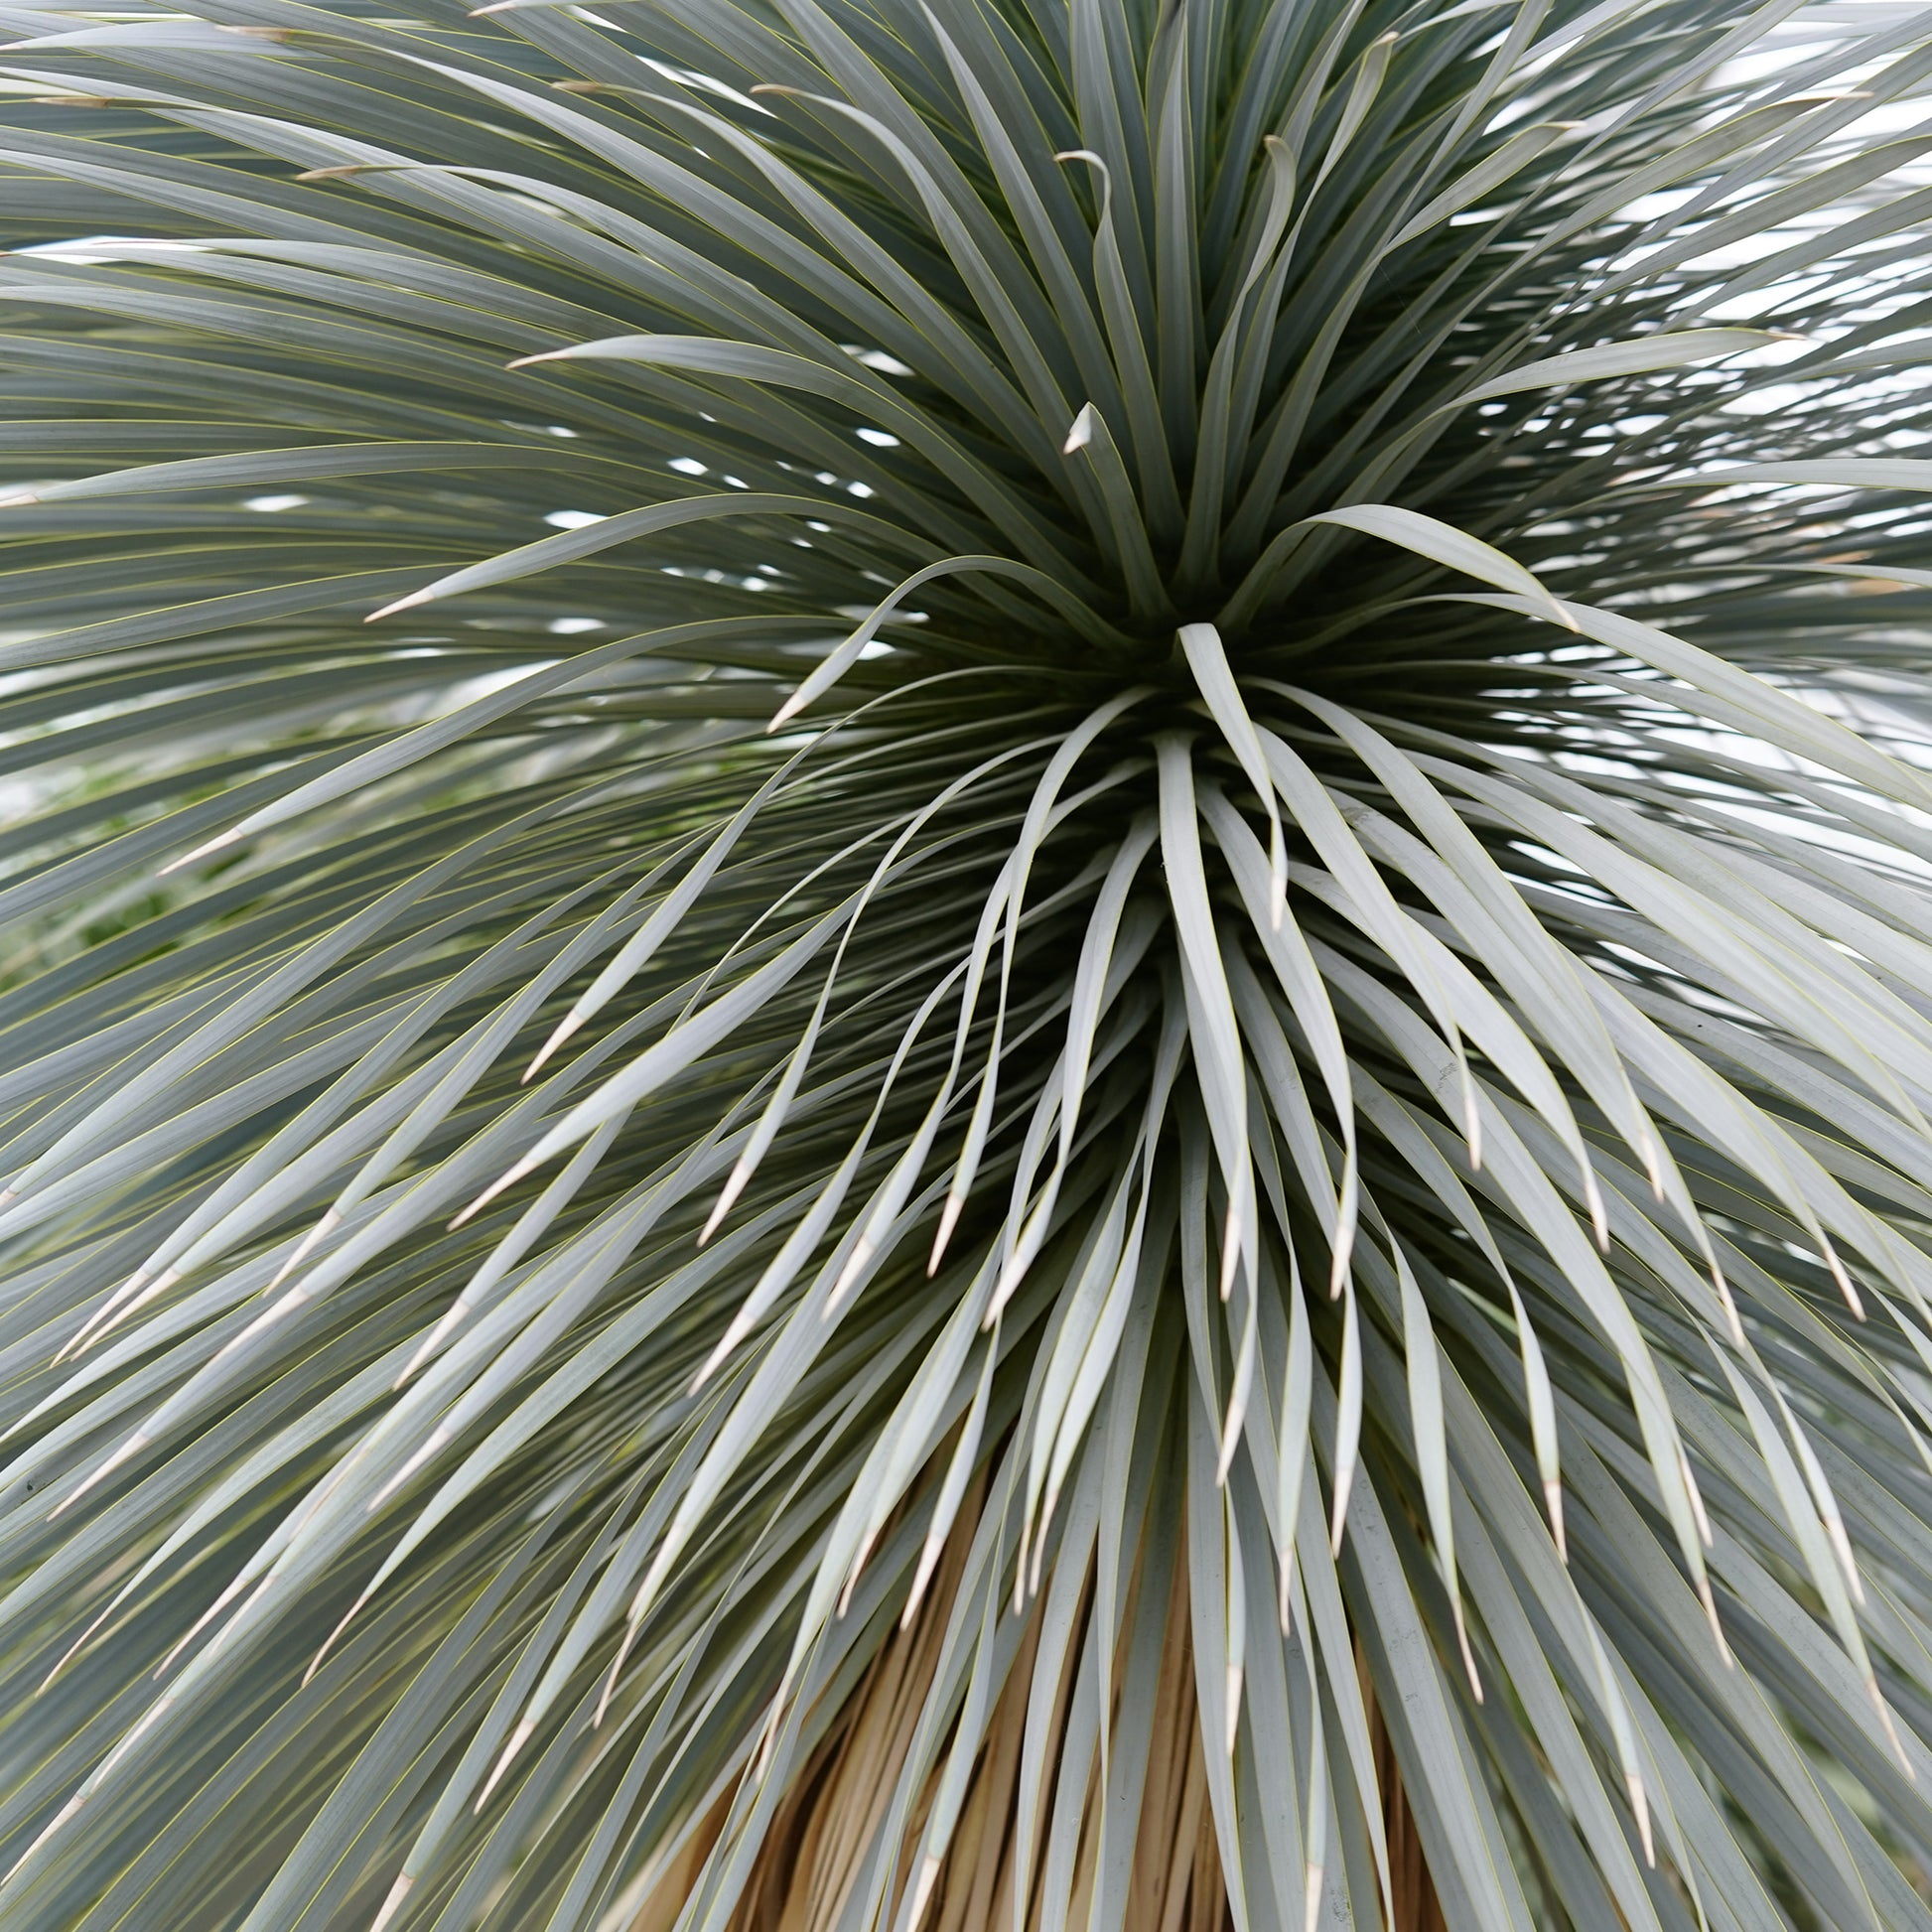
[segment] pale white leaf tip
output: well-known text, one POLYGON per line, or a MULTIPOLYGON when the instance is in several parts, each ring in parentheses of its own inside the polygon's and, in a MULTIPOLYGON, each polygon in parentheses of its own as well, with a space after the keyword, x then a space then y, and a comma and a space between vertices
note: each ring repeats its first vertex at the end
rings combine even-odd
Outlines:
POLYGON ((92 1349, 120 1327, 144 1307, 169 1291, 181 1278, 181 1272, 170 1267, 151 1280, 139 1274, 119 1294, 132 1297, 123 1302, 118 1298, 98 1311, 56 1358, 57 1362, 69 1353, 76 1358, 92 1349))
POLYGON ((1823 1243, 1824 1258, 1844 1301, 1855 1319, 1863 1321, 1866 1318, 1862 1298, 1832 1244, 1828 1240, 1823 1243))
POLYGON ((17 490, 0 495, 0 508, 6 508, 36 504, 41 501, 39 493, 29 490, 17 490))
POLYGON ((406 1385, 445 1336, 469 1311, 459 1305, 446 1312, 431 1333, 422 1340, 390 1386, 393 1393, 406 1385))
POLYGON ((909 1629, 916 1616, 926 1587, 943 1548, 942 1539, 930 1532, 922 1546, 918 1569, 901 1614, 898 1627, 902 1631, 909 1629))
POLYGON ((593 1730, 601 1728, 640 1624, 633 1619, 627 1627, 604 1682, 593 1718, 593 1730))
POLYGON ((1868 1674, 1865 1680, 1865 1689, 1894 1755, 1909 1782, 1917 1783, 1917 1775, 1874 1676, 1868 1674))
POLYGON ((231 828, 161 867, 157 876, 165 877, 213 854, 238 841, 242 835, 238 828, 231 828))
POLYGON ((520 1078, 519 1084, 527 1084, 557 1050, 571 1038, 584 1023, 584 1017, 573 1009, 555 1029, 540 1048, 520 1078))
POLYGON ((365 1588, 331 1632, 311 1660, 301 1681, 301 1688, 305 1689, 314 1678, 343 1632, 367 1601, 371 1592, 365 1588))
POLYGON ((497 1760, 474 1804, 473 1814, 481 1814, 494 1788, 536 1727, 534 1719, 526 1718, 520 1721, 497 1760))
POLYGON ((148 1446, 149 1437, 137 1432, 107 1457, 49 1513, 47 1520, 54 1520, 148 1446))
POLYGON ((1331 1508, 1330 1541, 1330 1555, 1338 1558, 1346 1534, 1348 1501, 1353 1479, 1352 1464, 1343 1474, 1334 1492, 1331 1508))
POLYGON ((744 1320, 742 1309, 739 1314, 693 1378, 687 1390, 687 1396, 694 1397, 700 1393, 706 1384, 735 1349, 750 1325, 744 1320))
POLYGON ((372 623, 399 612, 425 604, 433 600, 434 592, 426 589, 411 593, 369 614, 364 620, 364 623, 372 623))
POLYGON ((1654 1869, 1656 1864, 1655 1851, 1646 1793, 1640 1777, 1633 1770, 1626 1772, 1626 1788, 1636 1820, 1647 1866, 1654 1869))
POLYGON ((1474 1702, 1479 1706, 1485 1703, 1484 1689, 1469 1640, 1464 1616, 1459 1599, 1453 1604, 1453 1619, 1461 1660, 1474 1702))
POLYGON ((1700 1576, 1696 1587, 1707 1617, 1707 1622, 1725 1668, 1729 1671, 1735 1668, 1734 1659, 1724 1633, 1715 1597, 1708 1576, 1700 1576))
POLYGON ((55 1836, 83 1807, 89 1792, 84 1788, 72 1797, 0 1878, 0 1885, 8 1882, 26 1865, 40 1848, 55 1836))
POLYGON ((415 1881, 413 1875, 405 1871, 399 1874, 382 1903, 369 1928, 369 1932, 380 1932, 399 1909, 415 1881))
POLYGON ((965 1204, 964 1197, 955 1191, 949 1189, 942 1211, 940 1221, 926 1269, 928 1280, 936 1275, 944 1254, 965 1204))
POLYGON ((448 1225, 452 1230, 463 1225, 498 1195, 519 1180, 538 1164, 534 1158, 527 1156, 508 1170, 465 1207, 448 1225))
POLYGON ((535 353, 514 359, 505 364, 506 369, 513 370, 537 363, 569 356, 573 351, 568 347, 535 353))
POLYGON ((830 1321, 841 1311, 849 1292, 873 1258, 877 1248, 871 1241, 861 1238, 844 1265, 823 1312, 823 1319, 830 1321))
POLYGON ((263 1294, 272 1294, 335 1228, 341 1225, 343 1215, 331 1206, 304 1236, 263 1290, 263 1294))
POLYGON ((838 1619, 843 1619, 849 1612, 852 1599, 876 1541, 877 1530, 866 1533, 853 1560, 846 1581, 839 1596, 836 1614, 838 1619))
POLYGON ((1232 1463, 1240 1444, 1242 1427, 1245 1420, 1245 1403, 1231 1404, 1225 1420, 1217 1460, 1215 1483, 1217 1488, 1225 1488, 1232 1463))
POLYGON ((696 1245, 701 1248, 705 1246, 729 1213, 743 1189, 748 1184, 754 1171, 742 1155, 716 1200, 710 1213, 697 1238, 696 1245))
POLYGON ((914 1895, 912 1910, 907 1923, 907 1932, 916 1932, 942 1868, 942 1860, 929 1854, 922 1862, 914 1895))
POLYGON ((774 733, 780 729, 803 709, 807 700, 802 691, 796 692, 781 705, 765 728, 766 736, 774 733))
POLYGON ((1092 404, 1087 402, 1081 409, 1072 422, 1062 446, 1062 455, 1071 455, 1086 447, 1092 441, 1094 412, 1092 404))

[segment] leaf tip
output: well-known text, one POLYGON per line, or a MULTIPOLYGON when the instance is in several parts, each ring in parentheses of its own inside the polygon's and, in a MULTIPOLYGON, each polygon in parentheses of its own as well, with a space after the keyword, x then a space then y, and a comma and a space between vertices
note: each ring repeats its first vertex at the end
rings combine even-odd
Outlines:
POLYGON ((239 841, 242 836, 240 828, 231 828, 158 869, 157 877, 165 877, 212 855, 239 841))
POLYGON ((415 1881, 413 1874, 405 1871, 397 1876, 370 1925, 369 1932, 384 1932, 384 1928, 401 1906, 415 1881))
POLYGON ((911 1912, 907 1921, 907 1932, 917 1932, 934 1887, 942 1869, 942 1860, 928 1853, 922 1862, 915 1889, 911 1912))
POLYGON ((473 1815, 481 1815, 493 1790, 536 1728, 535 1719, 525 1717, 520 1721, 500 1753, 473 1807, 473 1815))
POLYGON ((779 708, 765 728, 765 735, 771 735, 779 730, 802 711, 807 701, 802 686, 799 691, 793 693, 779 708))
POLYGON ((521 1076, 518 1084, 525 1085, 538 1073, 550 1057, 575 1035, 584 1023, 584 1016, 574 1008, 552 1032, 521 1076))
POLYGON ((382 607, 371 613, 362 621, 366 623, 372 623, 400 612, 420 606, 434 600, 434 590, 426 589, 411 593, 382 607))
POLYGON ((539 1164, 534 1154, 522 1158, 465 1207, 448 1225, 451 1231, 465 1224, 493 1199, 534 1169, 539 1164))

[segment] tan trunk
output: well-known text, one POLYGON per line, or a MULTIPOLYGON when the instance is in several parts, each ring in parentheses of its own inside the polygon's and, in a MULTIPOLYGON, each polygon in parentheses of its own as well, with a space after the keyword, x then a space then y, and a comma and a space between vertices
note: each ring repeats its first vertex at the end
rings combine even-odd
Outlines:
POLYGON ((1445 1918, 1425 1861, 1404 1787, 1378 1711, 1372 1731, 1378 1780, 1382 1791, 1392 1885, 1391 1916, 1392 1932, 1446 1932, 1445 1918))
MULTIPOLYGON (((950 1548, 911 1626, 890 1637, 769 1831, 733 1924, 733 1932, 831 1932, 858 1877, 871 1840, 883 1820, 938 1664, 941 1639, 967 1547, 963 1536, 950 1548)), ((1127 1917, 1117 1932, 1232 1932, 1206 1782, 1194 1687, 1185 1559, 1174 1566, 1127 1917)), ((1036 1610, 992 1718, 947 1856, 937 1869, 902 1872, 893 1914, 910 1884, 925 1890, 916 1932, 1007 1932, 1013 1926, 1021 1756, 1038 1626, 1036 1610)), ((1391 1932, 1447 1932, 1391 1744, 1357 1650, 1391 1860, 1391 1932)), ((658 1874, 627 1932, 668 1932, 730 1809, 726 1799, 658 1874)), ((1085 1923, 1098 1844, 1095 1784, 1089 1781, 1068 1923, 1085 1923)), ((1039 1924, 1042 1842, 1058 1766, 1048 1764, 1038 1815, 1026 1823, 1034 1843, 1026 1932, 1039 1924)), ((937 1780, 935 1771, 911 1819, 906 1843, 917 1845, 937 1780)), ((1061 1684, 1053 1728, 1059 1732, 1071 1682, 1061 1684)))
POLYGON ((1382 1794, 1384 1826, 1391 1879, 1390 1932, 1446 1932, 1445 1919, 1425 1859, 1391 1740, 1358 1642, 1355 1655, 1364 1705, 1369 1717, 1371 1745, 1378 1788, 1382 1794))
MULTIPOLYGON (((911 1626, 893 1635, 848 1701, 845 1713, 772 1825, 733 1923, 733 1932, 827 1932, 836 1922, 889 1803, 938 1663, 941 1638, 967 1545, 962 1536, 948 1552, 911 1626)), ((1184 1561, 1175 1565, 1127 1918, 1118 1932, 1227 1932, 1228 1914, 1206 1783, 1194 1692, 1184 1561)), ((934 1869, 902 1872, 895 1912, 909 1885, 924 1886, 918 1932, 1006 1932, 1012 1925, 1020 1829, 1018 1787, 1037 1629, 1037 1611, 996 1706, 946 1859, 934 1869)), ((627 1932, 669 1932, 704 1857, 716 1840, 730 1805, 724 1803, 655 1876, 627 1932)), ((1083 1924, 1091 1897, 1098 1849, 1097 1782, 1089 1777, 1068 1923, 1083 1924)), ((1048 1763, 1038 1815, 1025 1823, 1034 1846, 1025 1927, 1038 1924, 1043 1844, 1059 1767, 1048 1763)), ((938 1779, 934 1772, 905 1836, 915 1846, 938 1779)), ((1070 1667, 1052 1725, 1058 1734, 1072 1687, 1070 1667)))

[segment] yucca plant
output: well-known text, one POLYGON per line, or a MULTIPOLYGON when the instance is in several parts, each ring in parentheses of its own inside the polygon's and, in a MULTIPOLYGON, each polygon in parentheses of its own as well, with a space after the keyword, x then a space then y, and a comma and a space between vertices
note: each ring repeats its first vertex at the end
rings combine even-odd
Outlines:
POLYGON ((0 986, 0 1921, 12 1932, 699 1932, 1830 1929, 1932 1927, 1932 535, 1925 7, 1694 0, 496 0, 120 4, 9 10, 0 124, 5 974, 0 986))

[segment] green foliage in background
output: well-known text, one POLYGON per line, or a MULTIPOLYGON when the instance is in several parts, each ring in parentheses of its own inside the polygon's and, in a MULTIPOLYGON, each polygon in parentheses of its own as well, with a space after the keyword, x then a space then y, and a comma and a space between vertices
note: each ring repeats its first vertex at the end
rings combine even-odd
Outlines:
POLYGON ((1163 1657, 1189 1657, 1200 1817, 1238 1932, 1377 1926, 1404 1903, 1378 1787, 1394 1763, 1450 1932, 1844 1932, 1932 1923, 1932 515, 1926 6, 1677 0, 510 0, 125 5, 0 9, 0 1921, 12 1932, 620 1932, 650 1898, 692 1932, 739 1923, 901 1624, 932 1636, 838 1874, 791 1908, 812 1929, 1140 1924, 1163 1657))

